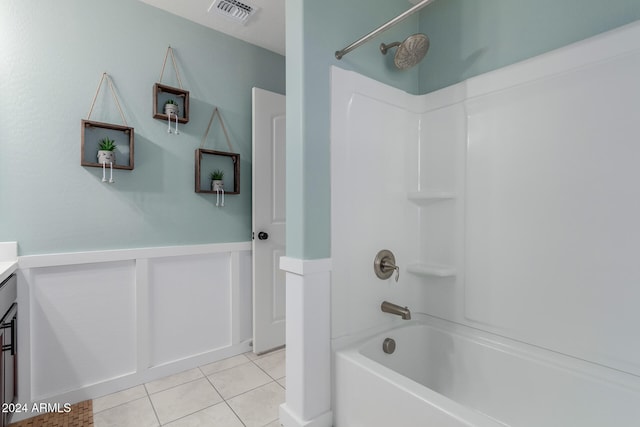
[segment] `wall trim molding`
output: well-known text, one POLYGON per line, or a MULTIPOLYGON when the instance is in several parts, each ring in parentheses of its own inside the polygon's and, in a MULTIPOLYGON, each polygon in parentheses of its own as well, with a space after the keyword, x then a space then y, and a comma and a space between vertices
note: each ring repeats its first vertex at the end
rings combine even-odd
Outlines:
POLYGON ((280 258, 280 269, 288 273, 292 273, 298 275, 304 275, 320 273, 331 271, 332 267, 332 262, 330 258, 307 260, 284 256, 280 258))
POLYGON ((302 420, 293 413, 286 403, 280 406, 279 414, 281 425, 287 427, 329 427, 333 425, 333 412, 331 411, 326 412, 312 420, 302 420))
POLYGON ((238 242, 210 244, 140 248, 66 253, 22 256, 18 257, 19 263, 19 268, 24 269, 68 265, 74 265, 92 263, 120 261, 135 259, 143 259, 176 256, 187 256, 203 254, 220 253, 252 250, 252 244, 249 240, 248 242, 238 242))

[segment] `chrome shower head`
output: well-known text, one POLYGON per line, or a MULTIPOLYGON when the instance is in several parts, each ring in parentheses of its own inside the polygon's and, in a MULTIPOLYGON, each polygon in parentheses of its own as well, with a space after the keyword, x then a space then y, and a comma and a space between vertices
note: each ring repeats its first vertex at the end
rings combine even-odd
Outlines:
POLYGON ((425 34, 418 33, 408 37, 402 42, 396 42, 388 44, 381 43, 380 50, 385 55, 389 49, 393 47, 398 47, 394 56, 394 63, 397 68, 402 70, 414 66, 422 60, 428 51, 430 44, 429 38, 425 34))

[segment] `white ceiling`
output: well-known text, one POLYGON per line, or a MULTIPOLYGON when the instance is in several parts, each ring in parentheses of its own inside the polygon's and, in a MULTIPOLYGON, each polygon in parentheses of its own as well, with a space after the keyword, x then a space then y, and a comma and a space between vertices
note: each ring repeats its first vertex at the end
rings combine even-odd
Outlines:
POLYGON ((143 2, 231 36, 285 56, 285 0, 240 0, 244 3, 259 8, 255 14, 250 17, 246 25, 236 22, 213 11, 207 12, 214 0, 139 0, 143 2))

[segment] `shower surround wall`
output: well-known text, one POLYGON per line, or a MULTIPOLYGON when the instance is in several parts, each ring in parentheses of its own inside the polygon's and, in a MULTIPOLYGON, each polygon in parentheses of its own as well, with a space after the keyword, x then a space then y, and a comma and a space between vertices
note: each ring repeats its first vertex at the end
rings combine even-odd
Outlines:
MULTIPOLYGON (((332 252, 336 245, 330 240, 333 217, 330 206, 332 199, 329 189, 330 175, 333 171, 330 161, 330 66, 335 65, 360 72, 385 83, 413 93, 421 93, 435 88, 423 86, 423 82, 433 82, 434 75, 458 78, 481 56, 483 64, 493 68, 519 60, 508 55, 500 57, 501 62, 497 64, 493 51, 501 52, 521 34, 522 23, 533 25, 542 21, 548 24, 542 37, 527 37, 528 55, 558 47, 570 41, 555 36, 559 33, 572 35, 575 28, 583 29, 572 40, 594 34, 627 22, 640 14, 632 13, 624 5, 633 6, 634 0, 611 0, 606 7, 597 7, 598 13, 586 13, 602 3, 594 0, 584 0, 577 15, 576 8, 547 0, 544 8, 536 7, 526 8, 514 7, 513 2, 449 0, 437 2, 388 31, 377 41, 366 44, 339 61, 335 59, 334 52, 407 9, 410 4, 406 1, 377 2, 374 8, 369 1, 306 0, 302 1, 287 1, 287 141, 287 256, 306 264, 316 261, 325 266, 328 257, 335 259, 332 252), (430 52, 420 66, 401 73, 388 64, 391 58, 379 54, 378 42, 401 40, 416 32, 426 32, 432 40, 430 52), (488 18, 480 21, 474 18, 479 12, 488 18), (440 71, 432 72, 435 63, 440 71), (468 19, 461 23, 461 15, 468 19)), ((297 324, 318 326, 336 315, 337 307, 324 307, 318 311, 328 312, 317 319, 315 309, 299 318, 287 317, 297 324)), ((290 351, 296 344, 289 340, 287 368, 290 377, 319 371, 314 364, 303 370, 290 370, 290 351)), ((287 396, 302 396, 303 390, 287 386, 287 396)), ((355 298, 349 307, 340 306, 341 310, 357 309, 361 302, 355 298)), ((318 390, 323 388, 307 381, 305 390, 318 390)), ((385 322, 376 315, 371 311, 372 323, 385 322)), ((437 289, 432 292, 452 293, 450 289, 437 289)), ((309 305, 317 309, 318 303, 309 298, 309 305)), ((330 295, 329 285, 327 281, 324 295, 330 295)), ((352 318, 349 314, 337 313, 338 317, 352 318)), ((440 78, 436 89, 445 86, 440 78)), ((478 75, 478 68, 473 67, 472 72, 478 75)))
POLYGON ((463 204, 463 165, 459 164, 466 136, 464 106, 459 102, 465 93, 457 88, 443 95, 415 96, 334 66, 332 70, 332 264, 332 337, 338 343, 360 332, 387 328, 395 321, 394 317, 380 311, 380 304, 384 299, 408 307, 415 312, 425 312, 433 307, 436 316, 461 315, 454 303, 460 294, 458 277, 462 256, 456 252, 462 245, 459 224, 462 220, 463 204), (378 279, 373 272, 373 259, 380 249, 391 249, 400 268, 399 281, 378 279), (434 298, 444 304, 431 304, 434 298))
POLYGON ((408 306, 413 313, 425 313, 494 333, 629 374, 631 379, 640 376, 640 343, 637 337, 640 268, 634 253, 640 243, 640 228, 633 226, 640 215, 637 122, 640 111, 640 86, 635 81, 640 69, 640 24, 636 23, 426 95, 414 96, 346 70, 332 69, 332 340, 334 348, 404 321, 379 310, 382 300, 408 306), (400 281, 377 279, 373 271, 373 259, 380 248, 394 251, 400 270, 400 281))

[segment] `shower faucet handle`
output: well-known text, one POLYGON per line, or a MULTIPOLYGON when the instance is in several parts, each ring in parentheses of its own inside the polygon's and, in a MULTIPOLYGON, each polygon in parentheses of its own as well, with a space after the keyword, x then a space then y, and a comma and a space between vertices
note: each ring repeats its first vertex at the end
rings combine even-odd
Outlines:
POLYGON ((379 251, 374 260, 374 271, 377 277, 383 280, 390 278, 393 274, 394 270, 396 272, 395 281, 398 282, 399 278, 399 267, 395 263, 395 258, 392 252, 388 250, 384 249, 384 250, 379 251))
POLYGON ((381 267, 383 271, 389 271, 389 269, 392 273, 394 271, 396 272, 395 281, 398 282, 399 278, 399 267, 395 265, 395 264, 388 260, 383 259, 381 263, 381 267))

